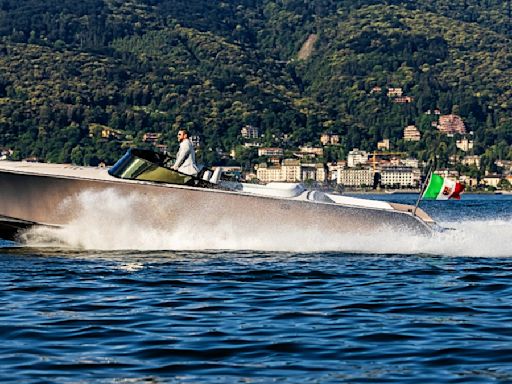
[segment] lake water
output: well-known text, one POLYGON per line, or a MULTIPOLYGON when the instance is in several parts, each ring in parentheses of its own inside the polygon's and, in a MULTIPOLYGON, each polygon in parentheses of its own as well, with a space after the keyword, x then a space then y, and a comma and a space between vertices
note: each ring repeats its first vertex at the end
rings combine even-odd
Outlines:
MULTIPOLYGON (((128 228, 94 225, 94 216, 58 232, 33 231, 21 246, 0 241, 0 383, 20 383, 273 383, 384 383, 512 383, 512 196, 464 195, 461 201, 423 202, 422 207, 444 226, 456 228, 428 239, 400 233, 364 234, 354 237, 324 238, 306 233, 278 234, 272 239, 253 239, 249 230, 246 239, 232 239, 226 227, 213 229, 212 243, 192 239, 174 233, 137 231, 137 223, 130 223, 128 228), (117 232, 134 234, 119 238, 117 232)), ((383 198, 397 202, 414 203, 415 195, 378 195, 369 198, 383 198)))

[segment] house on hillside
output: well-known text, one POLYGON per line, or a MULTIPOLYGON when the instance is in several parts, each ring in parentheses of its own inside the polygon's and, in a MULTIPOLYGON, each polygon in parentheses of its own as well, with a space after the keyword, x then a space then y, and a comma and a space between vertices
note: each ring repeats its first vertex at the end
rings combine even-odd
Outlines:
POLYGON ((147 133, 144 133, 142 138, 143 142, 154 144, 158 143, 162 135, 161 133, 149 132, 145 132, 147 133))
POLYGON ((421 135, 419 131, 415 125, 409 125, 404 128, 403 137, 404 141, 416 141, 414 142, 420 141, 421 137, 421 135))
POLYGON ((456 147, 461 150, 465 152, 468 152, 473 149, 474 143, 473 141, 466 138, 462 138, 464 139, 458 140, 456 142, 456 147))
POLYGON ((347 156, 347 167, 352 168, 358 165, 362 164, 366 164, 368 161, 368 153, 365 151, 360 150, 357 148, 355 148, 349 152, 347 156))
POLYGON ((258 149, 258 156, 282 157, 284 155, 284 151, 282 148, 270 147, 263 147, 258 149))
POLYGON ((389 150, 390 148, 390 140, 386 138, 381 141, 377 143, 377 149, 380 150, 389 150))
POLYGON ((439 116, 439 121, 437 125, 437 129, 443 134, 452 135, 457 133, 460 134, 465 134, 466 132, 465 125, 461 117, 457 115, 453 114, 443 115, 439 116))
POLYGON ((388 88, 387 95, 389 97, 402 97, 403 93, 403 89, 401 88, 388 88))
POLYGON ((250 125, 245 125, 241 130, 241 136, 246 139, 257 139, 259 136, 259 130, 257 127, 250 125))

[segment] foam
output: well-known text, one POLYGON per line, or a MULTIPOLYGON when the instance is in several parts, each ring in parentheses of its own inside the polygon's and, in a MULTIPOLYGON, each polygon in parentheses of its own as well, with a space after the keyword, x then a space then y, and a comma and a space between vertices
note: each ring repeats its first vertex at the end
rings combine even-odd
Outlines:
MULTIPOLYGON (((306 230, 298 223, 296 229, 277 233, 269 230, 263 217, 259 226, 250 226, 210 217, 205 207, 185 207, 178 220, 169 219, 163 222, 150 213, 155 209, 165 209, 170 204, 178 204, 170 198, 163 201, 153 201, 139 195, 120 197, 112 190, 100 192, 84 192, 78 197, 80 210, 75 220, 60 228, 35 227, 22 234, 22 243, 32 247, 54 246, 88 250, 143 250, 242 250, 297 252, 316 252, 331 251, 380 254, 417 254, 484 257, 512 257, 512 244, 508 241, 512 228, 512 220, 473 220, 439 223, 455 229, 436 234, 431 238, 391 229, 356 235, 337 232, 335 228, 326 230, 306 230), (197 215, 203 215, 198 221, 197 215)), ((58 208, 66 209, 66 204, 58 208)))

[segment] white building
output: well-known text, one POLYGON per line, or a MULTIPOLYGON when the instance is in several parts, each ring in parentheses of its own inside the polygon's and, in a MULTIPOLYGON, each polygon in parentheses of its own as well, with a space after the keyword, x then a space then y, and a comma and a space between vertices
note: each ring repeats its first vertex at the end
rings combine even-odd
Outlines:
POLYGON ((357 148, 354 148, 354 149, 350 151, 347 157, 347 166, 351 168, 352 168, 358 165, 363 165, 367 163, 368 161, 368 154, 366 151, 362 151, 357 148))
POLYGON ((324 164, 318 163, 311 164, 301 164, 301 176, 303 181, 308 180, 313 180, 319 182, 324 182, 327 178, 327 173, 324 164))
POLYGON ((409 158, 401 160, 401 163, 406 166, 414 168, 418 168, 419 166, 419 160, 414 158, 409 158))
POLYGON ((284 151, 282 148, 268 147, 258 148, 258 156, 275 156, 279 157, 284 155, 284 151))
POLYGON ((322 157, 324 152, 323 153, 323 148, 314 147, 306 146, 301 146, 303 147, 299 147, 299 153, 301 154, 318 156, 322 157))
POLYGON ((196 135, 192 135, 190 138, 190 142, 192 143, 194 147, 200 147, 200 145, 201 141, 200 136, 196 135))
POLYGON ((283 182, 285 181, 281 166, 269 166, 265 163, 263 163, 258 166, 256 173, 257 177, 261 182, 266 183, 274 181, 283 182))
POLYGON ((473 156, 464 156, 464 158, 462 160, 462 164, 470 166, 474 164, 477 168, 480 167, 480 156, 476 155, 471 155, 473 156))
POLYGON ((403 89, 401 88, 388 88, 387 95, 389 97, 401 97, 403 94, 403 89))
POLYGON ((502 179, 501 175, 489 174, 490 175, 486 175, 482 180, 485 185, 490 186, 496 188, 501 181, 502 179))
POLYGON ((390 140, 388 139, 383 139, 383 140, 377 143, 377 149, 380 150, 389 150, 390 148, 390 140))
POLYGON ((421 135, 419 131, 416 126, 412 125, 410 125, 404 128, 403 137, 404 141, 420 141, 421 137, 421 135))
POLYGON ((155 144, 159 141, 162 135, 161 133, 151 132, 147 132, 143 134, 143 136, 142 140, 145 142, 147 142, 155 144))
POLYGON ((284 179, 287 182, 294 182, 301 181, 301 165, 299 160, 291 159, 284 159, 281 167, 284 179))
POLYGON ((255 174, 261 182, 266 183, 274 181, 279 182, 299 182, 305 180, 312 180, 322 182, 326 179, 327 175, 323 164, 301 164, 299 160, 291 159, 283 159, 282 164, 270 165, 266 163, 259 164, 255 174))
POLYGON ((420 174, 419 169, 415 170, 414 168, 406 166, 388 166, 381 169, 381 186, 398 187, 415 187, 419 184, 420 174))
POLYGON ((370 168, 358 169, 352 168, 344 169, 338 168, 337 173, 337 183, 346 186, 350 187, 373 186, 374 180, 374 171, 370 168))
POLYGON ((465 152, 468 152, 473 149, 474 143, 472 140, 468 140, 467 138, 462 138, 464 139, 458 140, 456 142, 456 147, 461 150, 465 152))
POLYGON ((322 145, 334 145, 339 144, 339 142, 340 138, 338 134, 326 133, 325 133, 320 136, 320 141, 322 145))
POLYGON ((251 125, 245 125, 241 130, 241 134, 243 138, 250 139, 255 139, 259 137, 259 130, 258 128, 251 125))

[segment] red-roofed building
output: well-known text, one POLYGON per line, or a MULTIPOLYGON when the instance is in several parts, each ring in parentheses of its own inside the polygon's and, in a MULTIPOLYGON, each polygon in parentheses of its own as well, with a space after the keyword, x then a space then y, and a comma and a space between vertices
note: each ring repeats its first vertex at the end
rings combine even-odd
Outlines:
POLYGON ((457 115, 452 114, 448 115, 444 115, 440 116, 439 121, 437 127, 441 133, 448 134, 456 134, 454 133, 465 134, 466 132, 465 126, 461 117, 457 115))

